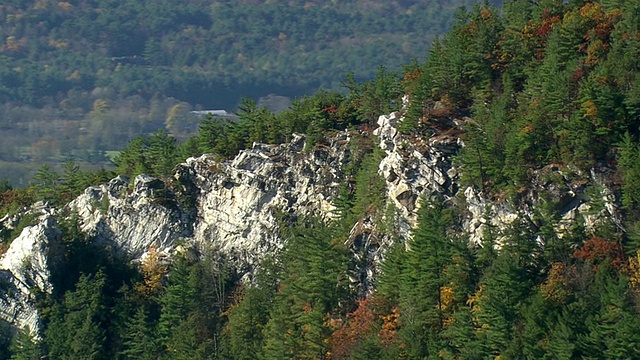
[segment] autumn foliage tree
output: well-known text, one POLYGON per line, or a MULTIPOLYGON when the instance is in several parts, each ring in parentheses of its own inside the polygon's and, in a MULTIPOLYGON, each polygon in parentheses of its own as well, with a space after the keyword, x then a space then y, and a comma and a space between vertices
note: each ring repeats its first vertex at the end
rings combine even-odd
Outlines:
POLYGON ((379 320, 371 307, 372 298, 368 297, 357 302, 357 307, 353 312, 349 313, 346 319, 337 330, 334 331, 331 336, 331 355, 332 359, 349 359, 352 351, 356 348, 361 345, 364 340, 369 337, 374 336, 379 328, 379 320))
POLYGON ((595 269, 604 262, 608 263, 618 270, 620 270, 624 267, 626 263, 624 254, 618 242, 611 241, 598 237, 594 237, 585 241, 583 245, 573 253, 573 257, 592 265, 595 269))
POLYGON ((160 251, 155 247, 150 247, 147 252, 145 258, 140 266, 140 270, 143 276, 143 280, 135 285, 135 290, 143 300, 154 299, 161 295, 165 285, 165 277, 168 272, 168 264, 163 263, 160 251))

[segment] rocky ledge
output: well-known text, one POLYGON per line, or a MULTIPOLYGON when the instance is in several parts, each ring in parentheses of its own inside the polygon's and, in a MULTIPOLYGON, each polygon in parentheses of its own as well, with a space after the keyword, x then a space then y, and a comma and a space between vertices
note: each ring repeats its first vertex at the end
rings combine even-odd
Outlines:
MULTIPOLYGON (((141 257, 151 246, 170 256, 178 246, 188 245, 200 248, 215 248, 234 260, 241 271, 250 271, 264 256, 281 248, 283 241, 278 225, 280 220, 314 215, 328 221, 335 216, 334 203, 351 156, 352 133, 345 131, 332 136, 324 143, 308 148, 304 135, 294 134, 292 142, 280 145, 253 144, 252 148, 242 151, 233 160, 218 162, 211 154, 188 159, 177 167, 174 178, 161 180, 144 175, 135 178, 132 184, 126 177, 118 177, 103 185, 91 187, 63 209, 42 208, 34 226, 26 227, 0 260, 0 317, 22 328, 38 329, 38 317, 33 293, 52 291, 51 274, 60 258, 60 231, 56 225, 56 217, 72 213, 77 214, 83 231, 93 239, 134 259, 141 257)), ((566 169, 552 166, 536 171, 532 185, 515 200, 489 198, 474 188, 461 186, 459 176, 461 170, 452 165, 452 157, 464 144, 455 133, 436 133, 427 137, 409 137, 399 132, 397 126, 403 120, 400 112, 379 117, 378 127, 374 132, 385 155, 379 166, 379 173, 385 179, 388 201, 395 209, 398 238, 408 240, 417 221, 417 212, 424 198, 449 203, 460 208, 464 218, 462 231, 474 242, 479 244, 487 225, 503 229, 516 221, 535 222, 535 208, 543 202, 551 202, 560 216, 554 227, 560 236, 576 219, 582 219, 588 229, 607 219, 617 219, 616 201, 606 184, 607 173, 594 172, 586 176, 598 191, 587 193, 584 181, 576 183, 566 169), (605 205, 593 208, 595 202, 605 205)), ((391 239, 376 236, 375 223, 367 216, 356 223, 347 242, 361 275, 353 279, 366 292, 377 272, 377 267, 391 239)))

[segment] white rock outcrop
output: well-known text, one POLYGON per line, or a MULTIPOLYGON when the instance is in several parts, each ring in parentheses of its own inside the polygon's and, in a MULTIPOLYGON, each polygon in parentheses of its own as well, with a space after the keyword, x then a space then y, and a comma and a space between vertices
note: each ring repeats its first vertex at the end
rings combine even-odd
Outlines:
POLYGON ((179 239, 191 236, 191 225, 185 211, 177 206, 173 207, 163 203, 167 194, 166 185, 158 179, 145 175, 141 175, 135 178, 133 189, 128 189, 129 179, 122 177, 118 177, 103 185, 87 188, 84 193, 69 204, 68 208, 79 215, 83 231, 95 238, 128 253, 134 257, 140 256, 152 246, 160 249, 171 248, 179 239))
POLYGON ((50 280, 53 270, 62 260, 63 255, 60 241, 61 231, 56 227, 54 218, 49 214, 44 214, 37 225, 25 227, 17 238, 11 244, 7 251, 0 259, 0 317, 14 324, 20 328, 29 328, 36 337, 40 327, 38 311, 35 305, 35 296, 37 292, 50 294, 53 289, 50 280))
POLYGON ((403 233, 407 234, 417 224, 417 210, 420 205, 420 198, 436 198, 441 201, 450 200, 457 192, 457 173, 451 170, 451 155, 457 152, 461 145, 460 139, 444 136, 425 139, 417 139, 408 137, 400 133, 397 127, 403 119, 399 111, 394 113, 380 116, 378 120, 379 127, 373 133, 380 138, 380 148, 384 150, 386 154, 379 166, 380 172, 387 184, 387 196, 400 212, 402 216, 400 223, 403 233))
MULTIPOLYGON (((0 316, 20 327, 38 328, 38 317, 34 302, 34 290, 47 293, 52 291, 50 277, 60 253, 60 232, 55 225, 55 217, 65 213, 77 213, 83 231, 94 240, 134 258, 139 258, 152 246, 169 255, 184 244, 204 248, 211 247, 223 252, 243 271, 250 271, 264 256, 281 248, 283 240, 278 221, 315 216, 328 220, 336 216, 334 202, 345 179, 345 167, 351 159, 352 132, 344 131, 332 136, 325 142, 309 148, 304 135, 294 134, 292 142, 280 145, 253 144, 252 148, 242 151, 232 160, 219 162, 210 154, 191 159, 177 166, 174 178, 161 180, 143 174, 135 178, 132 185, 126 177, 118 177, 105 184, 88 188, 62 211, 46 211, 35 226, 27 227, 0 259, 0 316)), ((592 173, 588 182, 599 185, 601 192, 587 194, 584 183, 576 182, 559 168, 552 166, 535 171, 533 183, 513 205, 507 198, 490 198, 477 189, 460 185, 459 174, 465 170, 452 166, 452 156, 465 145, 456 134, 461 131, 435 132, 429 136, 408 136, 397 131, 403 114, 397 112, 379 117, 375 132, 386 155, 379 164, 379 173, 385 179, 388 202, 393 205, 396 218, 391 221, 399 238, 406 240, 417 223, 417 213, 424 198, 458 207, 462 215, 462 231, 472 242, 480 243, 488 225, 500 230, 519 220, 536 225, 537 206, 547 201, 552 202, 559 217, 555 228, 560 236, 577 219, 583 220, 588 230, 605 221, 618 219, 616 200, 601 174, 592 173), (594 209, 594 203, 603 204, 594 209)), ((376 268, 391 240, 380 236, 371 214, 367 214, 355 224, 346 244, 351 251, 355 271, 352 281, 363 291, 368 291, 377 272, 376 268)), ((470 120, 451 121, 457 128, 470 120)))
POLYGON ((213 246, 227 253, 233 254, 242 262, 254 265, 259 258, 283 246, 278 226, 280 217, 305 217, 313 215, 326 219, 332 217, 335 209, 332 204, 338 192, 344 166, 349 158, 348 145, 350 140, 348 132, 342 132, 332 138, 329 144, 317 146, 306 152, 304 135, 295 135, 291 143, 274 146, 254 143, 252 149, 242 151, 233 161, 220 163, 205 155, 196 159, 189 159, 178 171, 179 176, 190 180, 192 186, 198 189, 196 200, 198 209, 193 238, 200 244, 213 246))

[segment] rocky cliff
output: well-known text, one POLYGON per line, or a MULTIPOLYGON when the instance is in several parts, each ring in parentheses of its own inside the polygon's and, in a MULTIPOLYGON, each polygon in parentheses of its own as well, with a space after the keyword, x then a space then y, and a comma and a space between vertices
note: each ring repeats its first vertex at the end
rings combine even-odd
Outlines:
MULTIPOLYGON (((332 135, 326 142, 307 149, 305 135, 295 134, 291 142, 280 145, 255 144, 229 161, 219 162, 209 155, 188 159, 177 167, 174 178, 162 180, 143 175, 136 177, 132 184, 128 178, 118 177, 103 185, 89 188, 64 209, 41 208, 36 224, 25 228, 0 260, 0 316, 19 327, 38 329, 38 317, 33 292, 51 292, 51 272, 63 258, 60 254, 60 235, 55 218, 72 212, 78 215, 82 228, 94 240, 134 258, 140 257, 152 246, 169 255, 179 247, 192 246, 199 248, 212 247, 227 254, 242 271, 250 271, 264 255, 278 250, 284 245, 278 226, 280 219, 315 215, 329 222, 336 215, 334 203, 351 157, 354 132, 345 131, 332 135)), ((476 189, 460 185, 459 173, 463 170, 452 165, 452 157, 464 144, 455 133, 434 132, 428 137, 407 137, 396 129, 403 116, 398 112, 379 117, 378 127, 374 132, 385 155, 379 166, 379 174, 385 179, 387 199, 395 215, 394 223, 400 241, 408 239, 417 221, 417 212, 423 198, 446 202, 460 208, 464 218, 462 231, 474 242, 479 243, 488 224, 502 229, 515 221, 536 223, 536 207, 543 202, 551 203, 560 215, 553 228, 561 235, 577 219, 583 220, 587 229, 609 219, 617 219, 616 201, 606 184, 607 173, 581 174, 588 181, 576 182, 573 174, 560 167, 547 167, 535 173, 534 183, 515 200, 488 198, 476 189), (597 191, 586 192, 587 184, 596 184, 597 191)), ((369 289, 379 263, 392 238, 379 235, 373 219, 365 217, 356 223, 347 242, 360 274, 352 280, 365 291, 369 289)))

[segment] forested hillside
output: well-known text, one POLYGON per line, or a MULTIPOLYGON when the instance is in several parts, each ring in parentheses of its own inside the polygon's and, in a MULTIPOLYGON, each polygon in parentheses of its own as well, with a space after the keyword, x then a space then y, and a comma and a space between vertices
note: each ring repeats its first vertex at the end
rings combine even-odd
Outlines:
POLYGON ((359 80, 370 79, 379 64, 396 71, 412 58, 424 59, 434 37, 449 30, 458 6, 474 4, 473 0, 440 1, 434 0, 402 1, 218 1, 206 0, 174 1, 41 1, 5 1, 0 6, 0 126, 0 170, 15 184, 26 185, 35 163, 60 164, 71 158, 83 164, 109 165, 109 151, 117 151, 133 138, 163 128, 179 137, 193 135, 198 119, 189 114, 190 109, 234 109, 242 97, 260 98, 275 93, 286 106, 286 100, 312 93, 320 88, 336 90, 350 71, 359 80))
MULTIPOLYGON (((68 267, 60 270, 53 294, 36 294, 44 319, 44 338, 38 343, 23 331, 4 343, 3 353, 16 359, 49 358, 196 359, 629 359, 640 358, 640 117, 640 34, 637 29, 640 5, 629 0, 507 1, 501 10, 486 4, 459 14, 452 30, 433 44, 426 61, 408 63, 400 73, 379 68, 372 81, 345 80, 346 93, 322 91, 295 101, 288 110, 275 114, 247 99, 240 104, 238 122, 203 121, 196 135, 179 144, 164 131, 136 138, 115 159, 118 173, 131 176, 147 172, 165 181, 169 190, 180 188, 171 179, 175 163, 207 152, 224 161, 255 142, 278 144, 289 140, 293 132, 307 133, 307 151, 328 145, 327 138, 339 130, 349 129, 354 143, 331 221, 300 217, 280 213, 278 228, 284 241, 281 251, 268 255, 247 281, 238 281, 245 273, 233 266, 233 260, 213 249, 199 253, 184 251, 168 262, 153 248, 139 267, 111 254, 80 231, 77 219, 61 223, 68 267), (408 238, 398 234, 396 204, 383 193, 390 180, 378 176, 380 160, 385 156, 372 132, 377 116, 401 110, 399 152, 406 156, 427 156, 433 144, 448 138, 460 150, 452 154, 450 190, 421 199, 415 227, 408 238), (372 237, 392 240, 372 289, 363 292, 355 271, 361 258, 348 247, 353 235, 370 223, 372 237), (487 200, 481 242, 471 242, 468 226, 470 192, 487 200), (513 219, 495 225, 496 207, 513 208, 513 219)), ((3 212, 15 213, 22 206, 43 198, 61 206, 90 184, 104 181, 113 173, 81 173, 70 162, 63 173, 41 168, 34 186, 2 193, 3 212)), ((16 234, 4 229, 5 248, 16 234)), ((162 205, 171 196, 157 198, 162 205)), ((187 196, 179 206, 190 204, 187 196)))

